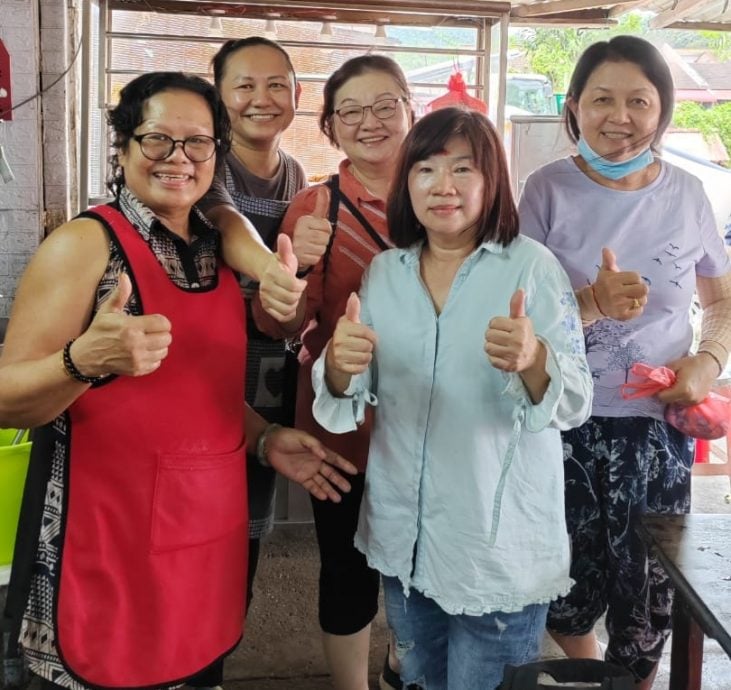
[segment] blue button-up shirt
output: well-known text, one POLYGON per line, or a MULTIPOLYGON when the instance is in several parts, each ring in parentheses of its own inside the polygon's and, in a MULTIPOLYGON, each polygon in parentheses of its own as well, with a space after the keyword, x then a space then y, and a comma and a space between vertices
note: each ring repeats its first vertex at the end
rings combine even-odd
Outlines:
POLYGON ((477 615, 492 611, 515 611, 534 603, 545 603, 569 591, 569 545, 565 523, 561 430, 580 425, 589 417, 593 385, 586 361, 578 307, 566 274, 549 251, 530 239, 518 237, 506 248, 487 241, 463 261, 440 315, 419 275, 420 246, 386 251, 373 260, 361 288, 361 321, 376 332, 378 341, 370 368, 352 380, 345 397, 332 397, 324 383, 324 352, 312 371, 316 397, 313 409, 318 422, 333 433, 351 431, 363 417, 365 403, 376 406, 363 501, 355 543, 373 567, 434 599, 445 612, 477 615), (533 405, 519 376, 498 371, 489 362, 483 349, 485 332, 492 317, 508 315, 511 295, 520 287, 526 291, 526 308, 537 336, 546 345, 550 384, 541 402, 533 405))

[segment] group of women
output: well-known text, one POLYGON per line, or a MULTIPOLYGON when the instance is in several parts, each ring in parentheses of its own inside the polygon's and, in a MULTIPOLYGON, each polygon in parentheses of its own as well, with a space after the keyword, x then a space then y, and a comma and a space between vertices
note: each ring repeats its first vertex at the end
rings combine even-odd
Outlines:
POLYGON ((113 204, 89 211, 50 235, 33 259, 18 289, 0 368, 0 424, 42 427, 34 447, 8 607, 31 667, 49 687, 219 685, 224 655, 237 644, 254 575, 258 540, 270 526, 272 466, 311 490, 321 561, 319 612, 325 652, 335 690, 367 690, 370 629, 382 579, 392 640, 380 687, 473 690, 497 687, 504 665, 534 660, 546 627, 570 656, 601 657, 592 627, 606 611, 609 642, 605 657, 631 671, 640 689, 650 687, 670 626, 671 590, 660 566, 647 555, 632 529, 643 511, 677 513, 689 510, 692 441, 663 420, 664 404, 700 402, 725 366, 731 339, 731 267, 699 181, 659 159, 657 149, 673 110, 673 82, 659 51, 641 38, 622 36, 593 45, 580 57, 568 91, 564 116, 579 153, 532 173, 515 207, 500 138, 483 115, 448 107, 414 122, 405 75, 391 58, 370 54, 346 61, 325 83, 320 129, 346 157, 326 183, 305 188, 301 167, 279 148, 280 135, 293 120, 299 85, 286 52, 263 38, 227 42, 214 60, 216 89, 195 78, 169 73, 141 76, 126 87, 111 117, 117 153, 113 204), (618 393, 634 360, 669 366, 677 383, 652 400, 624 401, 618 393), (291 396, 283 338, 302 339, 294 429, 284 428, 291 396), (689 304, 697 289, 704 311, 700 347, 690 355, 689 304), (245 319, 238 283, 221 259, 257 281, 243 284, 254 323, 245 319), (223 233, 223 241, 195 205, 209 192, 201 206, 223 233), (247 507, 258 512, 248 532, 247 507))

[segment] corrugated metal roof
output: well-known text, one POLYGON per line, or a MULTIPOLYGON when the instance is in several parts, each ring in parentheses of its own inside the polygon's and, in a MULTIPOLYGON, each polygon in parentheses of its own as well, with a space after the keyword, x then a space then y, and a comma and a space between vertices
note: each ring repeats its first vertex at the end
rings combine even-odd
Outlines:
POLYGON ((688 30, 706 29, 711 30, 731 30, 731 6, 728 0, 617 0, 613 2, 605 0, 545 0, 530 2, 512 0, 511 18, 512 22, 535 24, 599 24, 613 21, 623 13, 633 10, 651 11, 656 15, 650 24, 655 28, 680 28, 688 30))

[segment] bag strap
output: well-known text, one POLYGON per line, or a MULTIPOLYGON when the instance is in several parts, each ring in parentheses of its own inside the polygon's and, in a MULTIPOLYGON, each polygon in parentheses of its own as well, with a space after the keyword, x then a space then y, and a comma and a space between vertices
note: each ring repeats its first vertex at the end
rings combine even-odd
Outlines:
POLYGON ((324 183, 330 190, 330 201, 328 213, 328 220, 332 230, 323 258, 323 274, 327 270, 329 259, 337 228, 337 218, 340 201, 339 174, 334 174, 324 183))
MULTIPOLYGON (((333 174, 324 184, 330 189, 330 201, 328 213, 328 220, 331 226, 332 230, 328 243, 322 258, 323 264, 323 273, 326 274, 333 244, 337 229, 337 220, 339 207, 341 200, 351 213, 376 244, 381 252, 390 248, 381 236, 354 203, 340 189, 338 174, 333 174)), ((302 278, 312 271, 315 266, 311 266, 297 273, 297 277, 302 278)))
POLYGON ((341 192, 341 200, 370 236, 377 245, 381 251, 389 250, 389 246, 356 206, 346 195, 341 192))
MULTIPOLYGON (((328 213, 328 221, 331 227, 331 234, 324 253, 322 257, 323 265, 323 274, 326 270, 337 227, 337 216, 340 202, 339 183, 339 174, 334 174, 323 184, 330 189, 330 199, 328 213)), ((314 264, 296 273, 296 278, 304 278, 315 268, 314 264)))
POLYGON ((332 231, 329 242, 323 257, 323 272, 326 272, 332 247, 334 242, 337 226, 337 220, 339 205, 341 201, 376 244, 381 252, 390 248, 378 232, 374 229, 372 225, 350 198, 341 191, 339 184, 339 174, 334 174, 325 184, 329 187, 331 192, 329 213, 328 218, 332 227, 332 231))
POLYGON ((631 674, 623 668, 604 661, 589 659, 558 659, 527 664, 517 667, 508 665, 505 669, 504 682, 499 686, 499 690, 538 690, 547 686, 539 685, 538 678, 541 673, 547 674, 559 683, 570 683, 587 682, 601 683, 600 690, 634 690, 635 682, 631 674))

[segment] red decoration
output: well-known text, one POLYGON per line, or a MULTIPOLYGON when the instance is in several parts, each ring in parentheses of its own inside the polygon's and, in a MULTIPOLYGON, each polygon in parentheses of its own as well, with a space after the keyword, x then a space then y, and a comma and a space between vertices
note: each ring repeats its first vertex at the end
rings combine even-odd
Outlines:
POLYGON ((12 121, 11 77, 10 56, 1 39, 0 41, 0 120, 12 121))
POLYGON ((452 106, 465 107, 482 113, 487 115, 487 104, 484 102, 468 94, 466 85, 461 72, 457 71, 449 77, 447 93, 438 97, 427 104, 426 111, 429 112, 442 108, 452 106))

